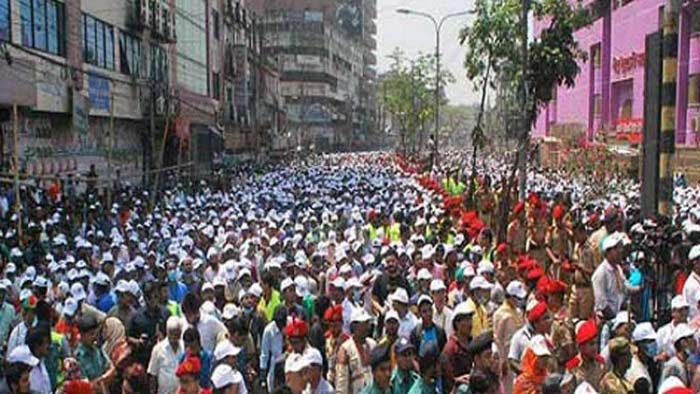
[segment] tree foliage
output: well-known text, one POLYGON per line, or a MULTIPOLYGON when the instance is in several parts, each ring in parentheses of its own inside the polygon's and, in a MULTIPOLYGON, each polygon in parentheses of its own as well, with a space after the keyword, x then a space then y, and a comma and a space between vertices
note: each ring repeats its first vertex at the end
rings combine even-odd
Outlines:
MULTIPOLYGON (((419 132, 430 127, 435 116, 436 63, 434 55, 419 54, 416 59, 408 59, 400 49, 396 48, 390 56, 391 64, 389 71, 380 78, 379 97, 383 106, 399 124, 403 148, 406 149, 406 144, 412 142, 416 145, 419 132)), ((454 81, 452 74, 446 70, 441 70, 439 81, 440 90, 447 83, 454 81)), ((443 97, 442 104, 446 103, 446 99, 443 97)))

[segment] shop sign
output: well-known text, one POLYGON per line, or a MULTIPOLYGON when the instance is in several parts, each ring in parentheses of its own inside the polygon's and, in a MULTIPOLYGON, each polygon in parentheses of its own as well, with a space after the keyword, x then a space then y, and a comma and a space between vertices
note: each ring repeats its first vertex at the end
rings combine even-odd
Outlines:
POLYGON ((616 74, 621 75, 625 75, 629 73, 637 68, 641 68, 645 67, 645 53, 643 52, 639 53, 633 52, 630 55, 614 57, 613 62, 613 69, 616 74))

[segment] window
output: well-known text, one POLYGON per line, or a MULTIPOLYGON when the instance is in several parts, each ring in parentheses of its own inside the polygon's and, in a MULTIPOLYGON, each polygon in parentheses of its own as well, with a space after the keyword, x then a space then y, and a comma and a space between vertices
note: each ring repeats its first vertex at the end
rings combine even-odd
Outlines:
POLYGON ((691 34, 700 34, 700 6, 697 6, 690 8, 690 28, 691 34))
POLYGON ((0 0, 0 40, 5 40, 9 42, 11 33, 10 16, 10 0, 0 0))
POLYGON ((594 117, 599 117, 601 116, 602 104, 602 97, 599 93, 594 96, 594 104, 593 113, 594 117))
POLYGON ((220 73, 214 72, 212 74, 212 97, 216 100, 220 100, 220 73))
POLYGON ((83 54, 84 62, 100 67, 110 69, 114 69, 114 31, 112 26, 88 15, 83 14, 83 29, 84 33, 83 48, 83 54))
POLYGON ((142 64, 141 59, 142 55, 141 46, 141 40, 122 31, 120 31, 119 42, 120 68, 120 72, 128 75, 137 76, 142 76, 142 64))
POLYGON ((157 45, 153 45, 151 48, 151 54, 152 60, 150 63, 151 66, 150 75, 155 81, 163 82, 167 82, 168 70, 167 51, 161 47, 157 45))
POLYGON ((700 106, 700 74, 694 74, 689 76, 688 103, 689 106, 695 107, 700 106))
POLYGON ((219 39, 219 13, 215 10, 213 10, 213 15, 212 19, 213 25, 213 34, 215 39, 219 39))
POLYGON ((600 68, 601 64, 601 48, 600 44, 596 44, 598 45, 593 46, 591 50, 591 56, 593 67, 596 69, 600 68))
MULTIPOLYGON (((22 45, 58 55, 63 54, 64 5, 56 0, 20 0, 20 19, 22 39, 22 45)), ((0 0, 0 39, 5 39, 9 38, 9 0, 0 0)))

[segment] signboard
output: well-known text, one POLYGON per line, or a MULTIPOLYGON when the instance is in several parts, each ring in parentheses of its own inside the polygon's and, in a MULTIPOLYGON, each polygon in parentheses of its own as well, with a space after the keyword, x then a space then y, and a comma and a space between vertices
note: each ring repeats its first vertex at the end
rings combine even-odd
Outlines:
POLYGON ((72 111, 73 121, 73 128, 76 134, 80 136, 87 135, 89 126, 88 119, 89 110, 84 96, 78 91, 74 91, 73 94, 72 111))
POLYGON ((624 75, 629 73, 637 68, 645 68, 645 52, 638 53, 632 52, 631 54, 626 56, 614 57, 613 62, 613 69, 616 75, 624 75))
POLYGON ((91 74, 88 79, 88 88, 90 103, 90 108, 101 111, 110 111, 110 84, 108 79, 91 74))

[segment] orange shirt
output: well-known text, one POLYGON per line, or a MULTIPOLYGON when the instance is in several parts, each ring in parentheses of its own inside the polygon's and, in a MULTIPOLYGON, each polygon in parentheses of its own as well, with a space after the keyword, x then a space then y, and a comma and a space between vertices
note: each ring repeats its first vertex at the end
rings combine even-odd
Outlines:
POLYGON ((66 319, 61 318, 55 326, 55 330, 56 332, 65 336, 68 343, 71 348, 75 348, 79 341, 80 337, 80 333, 77 324, 70 324, 64 320, 66 319))

